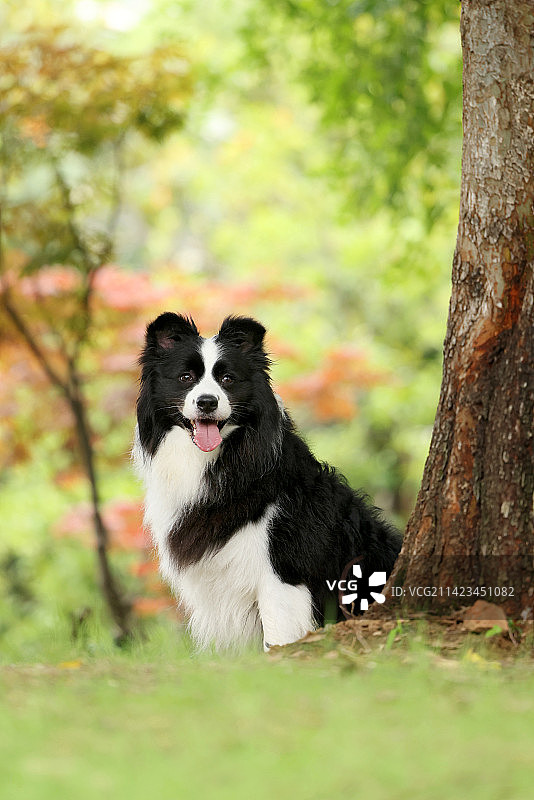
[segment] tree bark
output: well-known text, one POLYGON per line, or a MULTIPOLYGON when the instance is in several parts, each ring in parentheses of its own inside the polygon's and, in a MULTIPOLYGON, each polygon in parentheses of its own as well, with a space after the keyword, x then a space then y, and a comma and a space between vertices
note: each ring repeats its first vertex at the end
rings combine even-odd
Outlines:
POLYGON ((533 513, 534 487, 533 433, 534 393, 534 299, 533 294, 534 232, 534 6, 531 0, 463 0, 461 22, 463 57, 463 116, 464 134, 459 228, 452 272, 452 291, 445 344, 442 386, 429 454, 416 506, 407 526, 403 549, 385 592, 402 596, 405 607, 421 604, 421 597, 414 598, 413 587, 441 586, 436 596, 426 598, 426 607, 444 607, 476 600, 476 594, 451 594, 452 587, 514 587, 513 596, 486 595, 485 599, 503 603, 509 615, 531 617, 534 604, 534 536, 533 513))

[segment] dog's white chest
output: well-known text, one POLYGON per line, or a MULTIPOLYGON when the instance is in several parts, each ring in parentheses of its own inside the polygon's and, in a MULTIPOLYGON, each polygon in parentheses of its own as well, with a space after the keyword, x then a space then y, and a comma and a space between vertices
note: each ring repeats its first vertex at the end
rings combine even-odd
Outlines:
POLYGON ((259 597, 267 577, 273 574, 268 552, 269 526, 276 507, 270 506, 259 521, 245 525, 237 531, 220 551, 204 557, 197 563, 179 571, 176 580, 176 590, 189 615, 191 632, 198 646, 202 648, 214 643, 217 648, 225 648, 237 644, 241 645, 256 639, 261 641, 262 629, 258 607, 259 597))
POLYGON ((173 526, 183 513, 185 509, 194 505, 203 497, 205 490, 204 474, 207 466, 218 456, 214 453, 205 453, 197 448, 192 442, 189 433, 176 425, 165 437, 152 458, 144 457, 137 431, 133 449, 133 459, 136 470, 145 483, 145 508, 144 521, 151 534, 157 550, 162 574, 175 591, 176 568, 172 565, 170 552, 168 546, 168 535, 173 526))

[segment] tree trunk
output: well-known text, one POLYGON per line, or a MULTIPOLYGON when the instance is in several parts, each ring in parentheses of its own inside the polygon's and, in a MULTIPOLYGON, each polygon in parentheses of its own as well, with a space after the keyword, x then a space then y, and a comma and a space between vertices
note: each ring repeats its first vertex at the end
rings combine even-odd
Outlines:
POLYGON ((416 587, 437 586, 436 595, 425 598, 427 608, 471 603, 484 594, 469 592, 477 587, 500 590, 486 593, 485 599, 503 604, 511 616, 531 617, 534 604, 534 537, 533 514, 534 486, 533 436, 534 388, 534 308, 533 287, 534 241, 534 6, 531 0, 463 0, 461 20, 463 55, 463 115, 464 135, 459 229, 454 260, 441 392, 429 453, 416 506, 407 527, 403 549, 385 592, 402 598, 406 606, 422 605, 416 587), (502 587, 512 587, 513 596, 503 596, 502 587))
POLYGON ((132 629, 131 606, 112 571, 108 557, 108 533, 101 514, 100 501, 91 437, 78 375, 75 366, 71 363, 69 367, 69 373, 71 389, 68 395, 68 400, 75 422, 82 460, 91 490, 91 500, 97 552, 98 565, 102 591, 112 618, 118 629, 115 639, 118 644, 126 643, 132 636, 132 629))

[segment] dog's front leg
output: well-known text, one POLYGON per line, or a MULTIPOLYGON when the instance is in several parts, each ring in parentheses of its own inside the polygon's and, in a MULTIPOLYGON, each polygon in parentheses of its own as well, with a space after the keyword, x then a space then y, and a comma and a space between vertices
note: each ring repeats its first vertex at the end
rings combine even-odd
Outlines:
POLYGON ((296 586, 282 582, 277 576, 273 575, 264 581, 258 595, 258 605, 263 628, 264 648, 267 652, 271 646, 288 644, 301 638, 309 631, 315 628, 311 595, 307 587, 301 584, 296 586))

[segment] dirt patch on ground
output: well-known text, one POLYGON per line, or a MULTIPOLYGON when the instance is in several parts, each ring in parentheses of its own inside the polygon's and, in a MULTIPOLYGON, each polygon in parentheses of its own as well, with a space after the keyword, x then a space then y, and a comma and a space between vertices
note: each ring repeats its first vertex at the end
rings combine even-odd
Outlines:
POLYGON ((273 647, 270 652, 271 657, 276 659, 284 657, 303 658, 321 656, 330 659, 372 657, 379 653, 392 651, 404 655, 419 651, 426 651, 440 660, 495 661, 502 665, 521 659, 534 664, 534 627, 531 621, 521 624, 516 624, 505 618, 501 620, 498 614, 487 614, 485 619, 480 619, 484 614, 472 613, 472 607, 461 609, 448 616, 440 617, 426 614, 394 619, 367 619, 363 617, 349 620, 311 632, 298 642, 284 647, 273 647))

